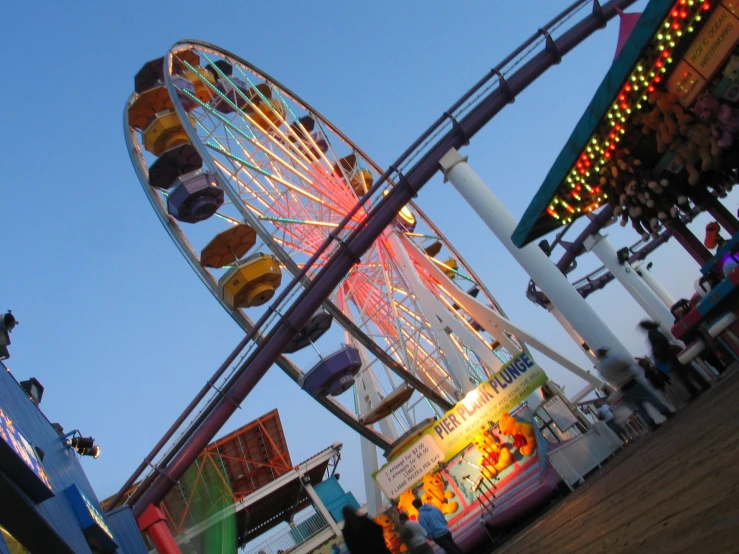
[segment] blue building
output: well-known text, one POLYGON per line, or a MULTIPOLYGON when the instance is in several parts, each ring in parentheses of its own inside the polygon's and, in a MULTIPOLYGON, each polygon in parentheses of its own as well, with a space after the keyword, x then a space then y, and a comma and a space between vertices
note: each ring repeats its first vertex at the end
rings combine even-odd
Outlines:
POLYGON ((79 452, 96 455, 94 443, 76 433, 65 436, 64 430, 50 422, 39 408, 43 387, 34 379, 19 383, 0 361, 0 554, 19 554, 27 552, 49 554, 79 554, 96 553, 143 554, 147 552, 130 509, 125 507, 105 514, 78 460, 79 452))

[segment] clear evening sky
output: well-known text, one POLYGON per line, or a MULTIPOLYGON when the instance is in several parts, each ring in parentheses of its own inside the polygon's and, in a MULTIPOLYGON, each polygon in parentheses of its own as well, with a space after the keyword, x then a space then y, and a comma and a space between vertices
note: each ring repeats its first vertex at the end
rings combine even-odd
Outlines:
MULTIPOLYGON (((567 5, 567 0, 514 2, 466 0, 455 2, 428 1, 198 2, 6 1, 0 21, 0 40, 4 53, 0 110, 2 125, 2 263, 0 309, 12 308, 21 323, 12 336, 10 367, 19 380, 35 375, 46 388, 42 406, 49 419, 93 437, 103 446, 99 460, 84 459, 85 468, 101 499, 116 490, 243 335, 186 264, 162 228, 140 188, 124 146, 122 123, 124 102, 133 89, 133 76, 146 61, 161 56, 178 39, 195 38, 211 42, 242 56, 293 89, 338 126, 383 167, 387 167, 425 128, 486 72, 567 5)), ((517 218, 522 215, 610 65, 616 44, 617 25, 615 21, 569 55, 496 117, 466 149, 470 162, 517 218)), ((417 202, 459 248, 512 318, 587 367, 587 360, 549 314, 525 299, 526 275, 448 184, 437 175, 421 192, 417 202)), ((342 484, 364 499, 358 438, 274 367, 228 424, 230 430, 276 407, 280 410, 293 461, 297 463, 336 441, 343 441, 342 484)), ((647 348, 635 326, 645 315, 615 282, 588 299, 635 355, 647 348)), ((699 267, 673 242, 651 257, 657 277, 678 297, 690 297, 699 267)), ((572 394, 584 384, 540 355, 539 363, 572 394)), ((637 241, 634 231, 608 230, 617 248, 637 241)), ((591 255, 580 259, 577 277, 598 266, 591 255)), ((692 227, 702 237, 706 219, 701 218, 692 227)), ((737 207, 736 194, 726 201, 732 212, 737 207)))

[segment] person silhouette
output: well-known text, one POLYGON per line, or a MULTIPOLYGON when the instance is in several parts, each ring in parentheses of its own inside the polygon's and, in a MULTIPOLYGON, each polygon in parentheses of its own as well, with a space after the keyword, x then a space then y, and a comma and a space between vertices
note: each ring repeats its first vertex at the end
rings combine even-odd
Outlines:
POLYGON ((350 506, 343 506, 342 513, 344 518, 343 537, 348 550, 352 554, 391 554, 385 543, 382 527, 371 519, 366 515, 360 515, 350 506))

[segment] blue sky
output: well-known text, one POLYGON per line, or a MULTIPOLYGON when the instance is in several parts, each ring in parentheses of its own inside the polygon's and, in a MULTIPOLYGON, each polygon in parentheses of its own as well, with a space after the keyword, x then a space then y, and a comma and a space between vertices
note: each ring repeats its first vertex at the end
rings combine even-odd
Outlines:
MULTIPOLYGON (((41 407, 51 420, 96 438, 103 450, 99 460, 84 459, 84 466, 100 498, 113 494, 241 337, 241 332, 205 289, 165 234, 142 192, 125 151, 122 129, 123 103, 132 91, 134 74, 146 61, 161 56, 177 39, 194 38, 209 41, 242 56, 294 90, 340 128, 385 168, 437 117, 488 70, 569 3, 564 1, 496 2, 481 1, 437 2, 377 0, 370 2, 196 3, 184 2, 17 2, 5 5, 0 23, 0 42, 5 52, 1 114, 3 254, 0 307, 13 309, 21 323, 12 336, 10 367, 19 380, 35 375, 47 389, 41 407)), ((616 45, 616 27, 613 23, 564 59, 491 122, 466 150, 471 164, 518 218, 523 213, 608 68, 616 45)), ((527 277, 448 184, 437 175, 422 191, 417 202, 457 246, 500 301, 508 315, 583 364, 588 362, 551 316, 524 298, 527 277)), ((337 441, 345 443, 341 482, 364 499, 358 438, 274 368, 228 424, 232 429, 276 407, 281 414, 294 463, 337 441)), ((635 355, 645 352, 644 340, 634 327, 644 315, 616 283, 589 299, 635 355)), ((699 267, 673 242, 653 256, 655 274, 675 296, 690 296, 699 267)), ((572 393, 583 384, 540 356, 539 362, 572 393)), ((637 240, 631 229, 611 232, 617 248, 637 240)), ((581 270, 597 267, 593 260, 580 260, 581 270)), ((738 202, 733 195, 726 203, 733 212, 738 202)), ((705 218, 693 224, 701 237, 705 218)))

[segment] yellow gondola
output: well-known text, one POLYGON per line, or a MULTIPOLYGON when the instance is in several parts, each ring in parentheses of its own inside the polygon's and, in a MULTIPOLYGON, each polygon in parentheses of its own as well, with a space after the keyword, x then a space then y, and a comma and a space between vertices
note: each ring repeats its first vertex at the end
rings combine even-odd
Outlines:
MULTIPOLYGON (((182 124, 174 110, 157 113, 155 117, 143 132, 143 136, 144 148, 155 156, 159 156, 166 151, 177 146, 191 142, 182 124)), ((194 118, 190 117, 191 125, 196 125, 194 118)))
POLYGON ((263 305, 273 297, 276 290, 280 285, 282 275, 278 260, 272 255, 261 253, 256 253, 241 261, 224 275, 219 282, 223 297, 227 304, 233 308, 245 308, 263 305))

